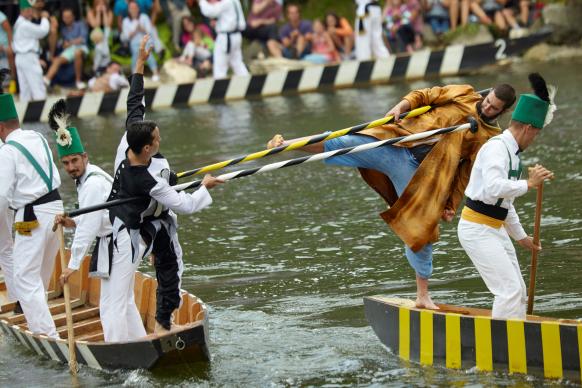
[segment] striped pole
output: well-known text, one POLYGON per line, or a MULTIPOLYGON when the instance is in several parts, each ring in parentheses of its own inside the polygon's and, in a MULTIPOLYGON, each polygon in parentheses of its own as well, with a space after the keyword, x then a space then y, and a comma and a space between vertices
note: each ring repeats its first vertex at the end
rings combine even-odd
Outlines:
MULTIPOLYGON (((305 139, 294 142, 290 144, 277 147, 253 153, 225 161, 186 171, 177 174, 177 178, 183 178, 194 175, 202 174, 229 166, 254 160, 279 153, 298 149, 308 145, 328 140, 349 134, 356 133, 366 129, 377 127, 392 122, 395 116, 386 116, 386 117, 329 133, 324 133, 311 136, 305 139)), ((431 106, 425 106, 400 114, 400 119, 415 117, 420 115, 431 109, 431 106)))
MULTIPOLYGON (((224 180, 230 180, 265 172, 329 158, 331 157, 354 153, 372 149, 387 145, 418 141, 429 137, 469 129, 473 132, 477 131, 477 122, 474 118, 469 118, 469 123, 413 134, 351 147, 316 154, 309 156, 269 164, 258 168, 236 171, 218 176, 217 178, 224 180)), ((84 214, 140 200, 148 197, 131 197, 107 202, 97 205, 80 209, 66 213, 67 216, 74 217, 84 214)), ((198 180, 172 186, 175 190, 179 191, 196 188, 200 186, 202 181, 198 180)))

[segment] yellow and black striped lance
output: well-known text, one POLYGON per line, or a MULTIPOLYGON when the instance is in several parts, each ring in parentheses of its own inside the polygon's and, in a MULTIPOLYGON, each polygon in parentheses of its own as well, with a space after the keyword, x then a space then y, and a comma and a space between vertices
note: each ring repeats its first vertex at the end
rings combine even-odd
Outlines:
MULTIPOLYGON (((373 121, 360 124, 347 128, 331 132, 327 132, 312 136, 290 144, 269 149, 257 152, 198 168, 178 173, 177 176, 179 179, 194 175, 201 174, 220 169, 230 166, 254 160, 279 153, 296 150, 305 146, 323 141, 358 132, 366 129, 373 128, 386 124, 394 120, 394 116, 390 115, 373 121)), ((431 109, 431 106, 423 106, 410 111, 400 114, 400 119, 415 117, 420 115, 431 109)))

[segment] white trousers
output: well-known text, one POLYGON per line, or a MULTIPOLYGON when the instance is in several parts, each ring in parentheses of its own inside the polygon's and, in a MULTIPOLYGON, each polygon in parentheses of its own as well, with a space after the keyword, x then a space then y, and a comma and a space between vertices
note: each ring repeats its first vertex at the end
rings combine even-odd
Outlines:
POLYGON ((241 33, 236 33, 230 34, 230 52, 227 54, 228 35, 225 33, 219 33, 216 40, 213 56, 213 77, 216 79, 226 78, 229 66, 231 67, 235 75, 242 76, 248 75, 249 73, 243 61, 242 52, 242 37, 241 33))
POLYGON ((8 209, 7 214, 0 219, 0 269, 2 269, 4 279, 7 290, 8 301, 12 302, 16 301, 16 297, 14 293, 13 270, 13 244, 12 227, 14 220, 14 212, 10 209, 8 209))
POLYGON ((499 229, 461 219, 458 226, 458 236, 461 244, 480 274, 489 290, 493 293, 494 299, 492 313, 492 318, 503 319, 515 318, 526 319, 527 290, 519 266, 514 246, 504 227, 499 229))
POLYGON ((43 80, 43 71, 39 61, 38 55, 34 53, 26 53, 22 54, 18 53, 15 56, 15 61, 20 91, 20 101, 25 102, 32 100, 46 100, 46 87, 43 80))
MULTIPOLYGON (((14 283, 15 295, 21 305, 27 321, 29 330, 36 334, 44 334, 50 337, 58 337, 55 325, 49 310, 46 298, 46 293, 54 267, 55 258, 59 248, 58 235, 52 229, 56 212, 51 210, 47 211, 41 208, 54 207, 54 203, 44 205, 35 206, 35 213, 40 225, 32 231, 32 236, 24 236, 18 233, 15 234, 13 253, 14 283)), ((16 221, 21 221, 24 210, 20 208, 16 214, 16 221)), ((62 201, 57 201, 60 205, 60 213, 62 213, 62 201)))
POLYGON ((104 332, 104 340, 108 342, 123 342, 137 339, 146 336, 146 332, 134 298, 134 280, 135 272, 140 262, 132 263, 132 255, 129 235, 126 229, 118 234, 117 247, 113 247, 113 257, 110 278, 101 280, 100 308, 101 321, 104 332))
POLYGON ((369 15, 363 20, 364 32, 360 34, 359 28, 360 24, 358 19, 356 19, 355 38, 355 49, 356 59, 361 61, 366 60, 385 58, 389 57, 389 52, 383 40, 381 7, 369 7, 369 15))

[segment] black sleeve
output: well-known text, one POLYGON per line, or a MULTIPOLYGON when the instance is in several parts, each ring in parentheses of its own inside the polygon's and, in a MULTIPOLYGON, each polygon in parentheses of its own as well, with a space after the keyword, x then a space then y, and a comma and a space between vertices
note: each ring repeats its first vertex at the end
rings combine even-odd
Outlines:
POLYGON ((143 120, 145 115, 144 88, 143 75, 135 73, 131 77, 130 84, 130 88, 128 93, 127 102, 127 108, 126 131, 130 124, 134 122, 143 120))

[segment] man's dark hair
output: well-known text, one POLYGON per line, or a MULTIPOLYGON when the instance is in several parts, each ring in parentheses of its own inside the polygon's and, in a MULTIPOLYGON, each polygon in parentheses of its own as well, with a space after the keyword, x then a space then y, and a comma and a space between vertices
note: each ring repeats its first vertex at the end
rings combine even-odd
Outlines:
POLYGON ((154 138, 153 133, 158 124, 152 121, 147 120, 145 121, 139 121, 131 123, 127 130, 127 141, 130 149, 136 154, 140 154, 145 146, 153 143, 154 138))
POLYGON ((495 86, 493 90, 497 98, 501 100, 505 103, 504 110, 509 108, 515 103, 516 99, 516 93, 514 89, 511 85, 507 84, 502 84, 495 86))

